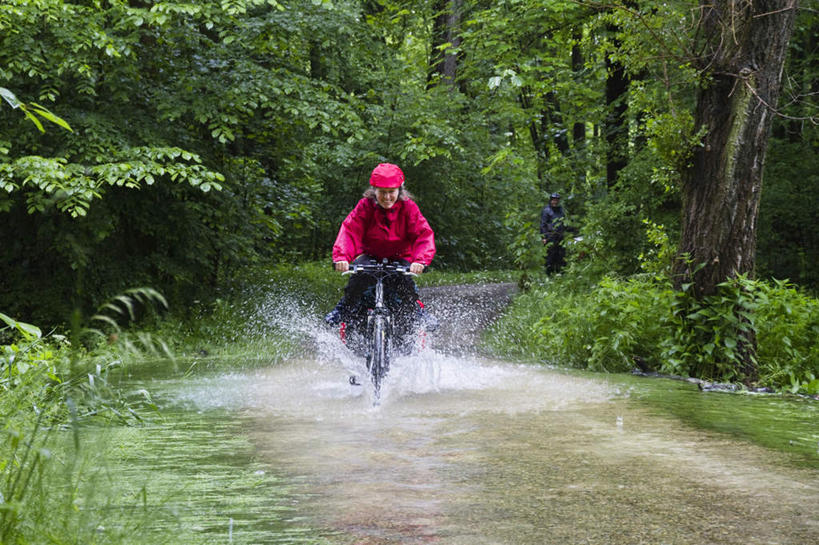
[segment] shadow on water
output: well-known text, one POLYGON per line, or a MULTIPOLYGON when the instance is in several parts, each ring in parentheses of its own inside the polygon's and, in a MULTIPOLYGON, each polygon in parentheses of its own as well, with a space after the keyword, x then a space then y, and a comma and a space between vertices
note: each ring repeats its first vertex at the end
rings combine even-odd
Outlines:
POLYGON ((819 466, 817 414, 813 404, 721 394, 702 394, 686 383, 619 376, 604 377, 515 364, 430 348, 397 360, 386 383, 381 404, 373 407, 369 386, 350 386, 347 376, 364 371, 331 333, 306 323, 317 355, 294 359, 271 368, 161 380, 151 387, 168 418, 153 431, 142 455, 131 457, 126 464, 135 475, 150 468, 156 485, 169 499, 162 509, 182 512, 176 527, 198 538, 187 542, 374 544, 661 544, 803 544, 819 542, 819 466), (780 449, 766 448, 746 439, 763 435, 780 449))

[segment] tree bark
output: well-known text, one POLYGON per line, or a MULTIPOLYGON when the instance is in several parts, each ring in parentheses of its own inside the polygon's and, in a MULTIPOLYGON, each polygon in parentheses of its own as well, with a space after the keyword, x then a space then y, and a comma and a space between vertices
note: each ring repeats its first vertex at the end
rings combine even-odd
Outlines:
MULTIPOLYGON (((753 275, 755 265, 756 231, 766 147, 781 85, 782 74, 797 7, 797 0, 702 0, 700 5, 699 46, 703 52, 700 66, 708 80, 698 94, 694 125, 706 131, 701 146, 696 149, 691 165, 683 174, 683 223, 679 254, 674 266, 675 287, 692 284, 690 292, 698 298, 716 293, 718 284, 742 274, 753 275)), ((745 355, 746 376, 752 372, 755 339, 749 336, 745 355)))
MULTIPOLYGON (((605 126, 605 134, 607 143, 606 170, 607 185, 610 189, 616 183, 618 174, 628 163, 628 123, 627 116, 628 108, 627 97, 629 84, 624 66, 618 61, 613 61, 609 55, 606 59, 607 78, 606 83, 606 96, 607 114, 605 126)), ((616 34, 618 28, 610 27, 611 34, 616 34)))
MULTIPOLYGON (((573 36, 574 43, 571 52, 571 65, 576 81, 580 82, 580 77, 584 69, 584 59, 580 44, 582 40, 582 29, 576 29, 573 36)), ((586 127, 584 122, 580 121, 575 121, 573 125, 572 138, 575 150, 579 150, 585 147, 586 133, 586 127)))
POLYGON ((697 295, 713 294, 721 281, 754 271, 756 223, 767 142, 781 85, 781 78, 796 9, 796 0, 703 0, 700 28, 707 48, 703 63, 712 79, 699 93, 694 122, 706 131, 702 144, 695 152, 691 167, 683 173, 683 226, 680 253, 689 257, 691 266, 678 259, 675 270, 676 286, 694 281, 697 295), (697 272, 692 269, 703 264, 697 272))
POLYGON ((462 0, 438 0, 434 3, 435 15, 433 26, 432 49, 430 63, 431 70, 429 77, 429 85, 434 84, 436 74, 440 81, 447 84, 452 88, 456 88, 456 82, 458 63, 458 54, 453 52, 452 48, 458 48, 461 41, 459 34, 460 17, 462 0), (446 44, 451 44, 445 48, 446 44))

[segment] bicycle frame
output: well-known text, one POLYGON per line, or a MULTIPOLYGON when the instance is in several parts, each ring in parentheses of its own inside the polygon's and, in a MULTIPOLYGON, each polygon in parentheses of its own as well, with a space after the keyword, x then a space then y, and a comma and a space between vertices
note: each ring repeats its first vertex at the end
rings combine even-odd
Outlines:
POLYGON ((394 319, 392 312, 384 300, 384 279, 390 276, 398 274, 416 276, 409 271, 408 266, 384 259, 380 262, 361 264, 353 264, 345 274, 366 274, 375 278, 374 308, 368 310, 366 329, 366 362, 373 384, 376 404, 380 398, 381 388, 384 379, 388 373, 392 352, 393 331, 394 319))

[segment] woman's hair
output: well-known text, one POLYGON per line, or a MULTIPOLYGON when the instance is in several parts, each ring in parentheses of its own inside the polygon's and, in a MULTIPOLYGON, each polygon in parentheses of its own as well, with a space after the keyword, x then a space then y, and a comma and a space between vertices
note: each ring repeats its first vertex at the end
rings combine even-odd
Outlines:
MULTIPOLYGON (((401 185, 399 190, 398 200, 414 200, 414 196, 401 185)), ((363 192, 363 197, 367 198, 374 201, 376 200, 376 188, 370 185, 364 193, 363 192)))

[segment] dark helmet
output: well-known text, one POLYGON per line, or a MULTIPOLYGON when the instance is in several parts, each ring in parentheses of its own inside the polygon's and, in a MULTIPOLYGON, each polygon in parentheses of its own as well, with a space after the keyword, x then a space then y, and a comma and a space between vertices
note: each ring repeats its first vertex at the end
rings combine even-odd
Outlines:
POLYGON ((559 193, 555 192, 550 195, 550 199, 560 199, 561 197, 559 193))

